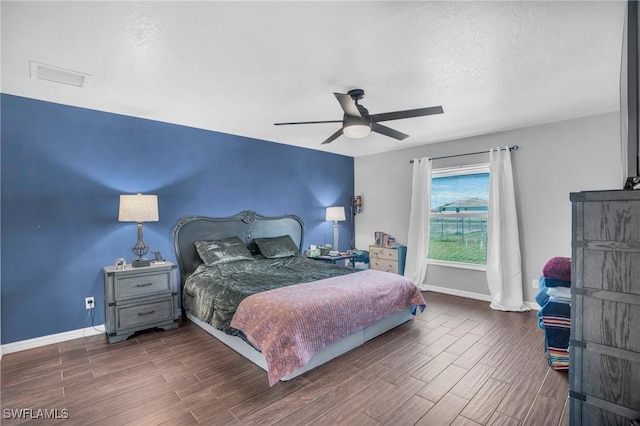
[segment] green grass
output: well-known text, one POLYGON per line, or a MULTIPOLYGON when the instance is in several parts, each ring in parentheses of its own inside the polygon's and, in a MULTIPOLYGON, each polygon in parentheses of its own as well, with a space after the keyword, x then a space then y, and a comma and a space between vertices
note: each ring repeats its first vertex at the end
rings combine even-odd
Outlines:
POLYGON ((480 247, 479 241, 473 241, 474 238, 477 238, 481 235, 473 233, 465 235, 465 239, 472 239, 467 243, 463 242, 461 234, 449 234, 443 238, 431 238, 429 246, 429 259, 478 264, 486 264, 486 239, 480 247))

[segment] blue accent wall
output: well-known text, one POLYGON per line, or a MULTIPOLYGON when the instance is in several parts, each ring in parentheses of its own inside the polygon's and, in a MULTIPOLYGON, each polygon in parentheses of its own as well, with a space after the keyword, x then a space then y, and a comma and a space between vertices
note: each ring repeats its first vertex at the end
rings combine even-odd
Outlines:
MULTIPOLYGON (((102 266, 113 265, 117 257, 132 258, 131 248, 136 242, 136 224, 117 222, 119 194, 145 193, 158 195, 160 221, 144 224, 144 240, 151 250, 160 250, 166 259, 176 262, 170 235, 179 218, 185 215, 228 216, 247 209, 266 215, 297 214, 305 224, 305 245, 333 243, 333 224, 324 221, 325 206, 344 205, 347 212, 354 185, 354 158, 254 139, 2 94, 1 99, 1 281, 2 344, 88 327, 92 324, 83 302, 86 296, 94 296, 96 301, 95 325, 104 323, 102 266)), ((350 224, 340 222, 340 250, 348 250, 351 237, 350 224)))

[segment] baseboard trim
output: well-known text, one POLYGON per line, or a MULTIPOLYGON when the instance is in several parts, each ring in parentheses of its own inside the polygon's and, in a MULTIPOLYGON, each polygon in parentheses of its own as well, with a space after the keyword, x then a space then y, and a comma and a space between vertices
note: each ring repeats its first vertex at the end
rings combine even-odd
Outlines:
POLYGON ((16 342, 5 344, 0 346, 0 353, 7 354, 26 350, 57 343, 84 337, 88 337, 98 335, 105 333, 104 329, 104 325, 97 325, 97 329, 93 327, 88 327, 81 329, 73 330, 66 332, 48 335, 16 342))
MULTIPOLYGON (((426 285, 422 287, 424 287, 427 291, 431 291, 439 293, 447 294, 455 296, 462 297, 490 302, 492 300, 490 295, 488 295, 450 288, 430 285, 426 285)), ((428 299, 427 302, 428 305, 428 299)))
MULTIPOLYGON (((490 302, 493 300, 490 295, 483 294, 471 292, 455 289, 430 285, 423 285, 422 289, 439 293, 447 294, 455 296, 468 298, 478 300, 490 302)), ((526 302, 525 300, 524 304, 534 310, 539 310, 540 306, 534 302, 526 302)), ((428 299, 427 304, 428 306, 428 299)))

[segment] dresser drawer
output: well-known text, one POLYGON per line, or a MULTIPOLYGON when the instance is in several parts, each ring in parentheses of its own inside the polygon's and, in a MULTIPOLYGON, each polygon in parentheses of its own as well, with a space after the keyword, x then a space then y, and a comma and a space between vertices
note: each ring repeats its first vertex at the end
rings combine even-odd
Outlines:
POLYGON ((636 242, 640 241, 640 223, 637 219, 640 215, 640 202, 616 201, 608 201, 604 202, 584 202, 584 222, 583 229, 585 241, 605 241, 628 242, 636 242))
POLYGON ((398 262, 392 260, 380 259, 370 258, 370 268, 376 270, 395 273, 398 273, 398 262))
POLYGON ((629 303, 598 299, 598 294, 607 294, 595 291, 591 294, 597 297, 581 296, 575 296, 582 301, 582 332, 583 340, 594 343, 624 349, 638 354, 637 358, 640 359, 640 330, 638 326, 640 322, 640 305, 635 304, 640 298, 633 295, 621 295, 620 299, 628 299, 629 303))
POLYGON ((173 297, 148 303, 132 305, 126 305, 116 308, 117 326, 118 331, 133 327, 137 327, 165 321, 172 321, 174 312, 173 297))
POLYGON ((391 260, 398 261, 398 250, 390 248, 381 247, 375 246, 370 246, 369 253, 371 259, 380 259, 391 260))
POLYGON ((143 296, 166 293, 172 292, 172 286, 170 272, 162 273, 156 273, 138 274, 134 276, 126 276, 116 277, 115 282, 115 299, 120 300, 143 296))

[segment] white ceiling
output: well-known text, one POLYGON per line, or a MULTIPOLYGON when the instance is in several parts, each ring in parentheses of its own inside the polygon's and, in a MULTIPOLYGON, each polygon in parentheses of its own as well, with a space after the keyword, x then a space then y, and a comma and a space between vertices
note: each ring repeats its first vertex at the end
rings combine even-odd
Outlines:
POLYGON ((619 110, 619 77, 625 3, 618 1, 415 2, 393 1, 319 2, 54 2, 2 1, 2 92, 42 100, 173 123, 332 152, 356 157, 363 155, 619 110), (374 113, 442 105, 444 114, 383 123, 411 136, 402 142, 374 133, 363 139, 340 138, 328 145, 319 144, 338 129, 340 124, 315 124, 300 126, 273 126, 278 121, 341 120, 342 111, 332 92, 346 93, 351 88, 362 88, 367 93, 361 103, 374 113), (89 74, 85 87, 80 88, 30 78, 30 60, 89 74))

